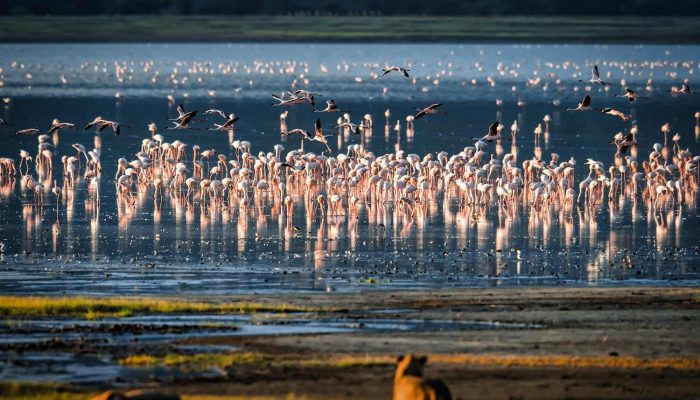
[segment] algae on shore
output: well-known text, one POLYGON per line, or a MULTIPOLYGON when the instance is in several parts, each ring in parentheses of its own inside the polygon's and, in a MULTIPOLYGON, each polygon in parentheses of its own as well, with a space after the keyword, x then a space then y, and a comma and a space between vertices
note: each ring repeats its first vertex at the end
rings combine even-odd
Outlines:
POLYGON ((306 307, 284 303, 278 303, 234 302, 207 303, 207 302, 149 298, 105 298, 75 297, 0 296, 0 317, 11 318, 34 317, 60 317, 65 316, 82 317, 88 319, 94 319, 107 316, 122 317, 138 314, 206 313, 224 314, 229 313, 247 314, 260 313, 282 313, 332 311, 332 309, 325 309, 314 307, 306 307))

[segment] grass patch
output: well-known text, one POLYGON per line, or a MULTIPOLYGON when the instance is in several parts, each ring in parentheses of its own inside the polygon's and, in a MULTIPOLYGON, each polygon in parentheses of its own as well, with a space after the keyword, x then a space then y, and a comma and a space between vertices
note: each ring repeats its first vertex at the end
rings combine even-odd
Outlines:
POLYGON ((700 359, 679 357, 671 358, 650 358, 607 356, 580 356, 558 355, 547 356, 507 355, 450 354, 436 354, 429 356, 429 362, 451 364, 463 364, 514 367, 559 367, 592 368, 637 369, 663 369, 696 370, 700 369, 700 359))
POLYGON ((265 356, 259 353, 249 352, 235 352, 233 353, 208 353, 190 354, 186 355, 182 354, 174 354, 170 353, 163 356, 143 355, 132 355, 119 361, 120 365, 131 366, 161 366, 178 367, 188 369, 206 369, 212 367, 223 367, 234 364, 261 364, 272 359, 271 357, 265 356))
POLYGON ((264 312, 275 313, 332 311, 332 309, 325 309, 299 306, 288 304, 268 304, 249 302, 210 303, 149 298, 99 298, 77 297, 43 297, 21 296, 0 296, 0 317, 10 318, 33 317, 62 317, 66 316, 81 317, 89 319, 98 319, 106 316, 123 317, 139 314, 205 313, 225 314, 229 313, 248 314, 264 312))
POLYGON ((20 382, 12 382, 0 381, 0 399, 27 400, 52 399, 61 400, 83 400, 89 397, 89 394, 73 391, 63 385, 50 383, 20 382))
MULTIPOLYGON (((394 366, 396 356, 388 355, 343 354, 330 355, 316 354, 307 355, 293 354, 281 354, 275 355, 251 352, 244 353, 201 354, 187 355, 170 354, 163 356, 135 355, 122 360, 121 365, 142 366, 161 365, 186 368, 213 367, 211 366, 224 367, 235 364, 284 368, 338 369, 383 366, 394 366)), ((532 368, 545 367, 601 368, 624 369, 661 369, 694 370, 700 369, 700 359, 679 357, 671 358, 649 358, 614 356, 578 356, 562 355, 540 356, 518 355, 441 354, 429 354, 430 363, 494 366, 507 367, 528 367, 532 368)))
POLYGON ((395 365, 395 357, 390 356, 372 355, 337 355, 325 358, 301 360, 299 365, 309 368, 330 368, 339 369, 365 367, 384 366, 395 365))
POLYGON ((589 43, 612 42, 637 43, 700 43, 700 16, 661 17, 557 16, 547 17, 525 16, 491 17, 459 16, 212 16, 136 15, 132 16, 90 16, 87 24, 84 16, 0 16, 0 42, 122 42, 214 41, 225 42, 248 41, 369 41, 373 42, 454 41, 500 42, 505 41, 530 42, 585 42, 589 43))
POLYGON ((295 354, 286 355, 282 354, 274 355, 255 352, 235 352, 233 353, 206 353, 185 355, 181 354, 167 354, 162 356, 146 355, 132 355, 119 361, 121 365, 130 366, 162 366, 175 367, 183 369, 204 369, 214 367, 223 368, 232 365, 244 365, 261 367, 284 368, 308 368, 315 369, 320 368, 339 369, 375 366, 386 366, 394 363, 393 357, 385 356, 355 355, 307 356, 295 354))
MULTIPOLYGON (((241 364, 255 367, 276 368, 288 368, 337 369, 381 366, 394 369, 395 355, 340 354, 336 355, 308 354, 267 354, 252 352, 242 353, 198 354, 189 355, 167 354, 163 356, 135 355, 122 360, 122 365, 135 366, 149 366, 162 365, 174 367, 197 368, 225 367, 234 364, 241 364)), ((633 369, 661 369, 694 370, 700 369, 700 358, 654 358, 650 359, 633 357, 591 356, 582 357, 565 355, 537 356, 458 354, 428 354, 430 364, 449 364, 509 367, 543 368, 547 367, 633 369)), ((0 382, 0 399, 34 400, 45 399, 72 400, 89 398, 94 394, 71 391, 68 387, 58 384, 40 383, 0 382)), ((295 400, 310 399, 309 397, 290 394, 285 396, 260 396, 252 397, 208 395, 184 395, 182 399, 193 400, 244 400, 295 400)))

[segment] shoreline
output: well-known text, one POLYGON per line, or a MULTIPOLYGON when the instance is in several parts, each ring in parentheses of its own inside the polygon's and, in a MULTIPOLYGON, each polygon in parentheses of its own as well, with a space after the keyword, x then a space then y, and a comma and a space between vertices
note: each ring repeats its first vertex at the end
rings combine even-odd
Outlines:
POLYGON ((176 42, 211 43, 251 42, 306 43, 505 43, 636 44, 700 44, 700 17, 591 17, 567 16, 533 17, 518 16, 504 17, 477 17, 473 16, 439 17, 399 16, 386 17, 336 16, 331 17, 295 16, 170 16, 137 15, 129 16, 0 16, 0 42, 5 43, 23 43, 32 42, 55 43, 69 42, 92 43, 159 43, 176 42))
MULTIPOLYGON (((428 354, 426 376, 445 380, 455 398, 589 398, 593 392, 599 399, 693 398, 696 394, 696 378, 700 368, 700 339, 695 333, 700 316, 700 288, 633 287, 629 288, 488 288, 480 289, 343 293, 321 293, 224 295, 213 298, 193 296, 186 301, 208 301, 218 303, 254 301, 273 306, 280 303, 312 307, 318 310, 310 318, 318 324, 343 318, 360 328, 352 332, 228 335, 203 336, 177 339, 172 344, 189 347, 237 348, 231 352, 176 355, 170 346, 151 345, 146 351, 127 348, 113 350, 112 357, 134 368, 163 365, 180 370, 209 367, 220 374, 210 380, 192 379, 158 382, 155 387, 193 399, 216 397, 234 399, 249 396, 270 399, 286 398, 325 399, 357 398, 380 399, 390 397, 395 356, 405 353, 428 354), (489 321, 490 325, 477 328, 377 331, 361 326, 377 321, 411 320, 463 322, 489 321), (507 328, 507 324, 523 324, 518 328, 507 328)), ((75 394, 75 398, 85 398, 110 386, 106 384, 98 386, 69 386, 60 388, 75 394)), ((30 387, 20 385, 11 389, 28 399, 60 397, 59 391, 32 396, 30 387)), ((82 355, 94 352, 88 339, 79 351, 82 355)), ((12 396, 10 383, 6 383, 5 393, 0 384, 0 398, 12 396)), ((274 318, 283 320, 299 318, 293 314, 278 314, 274 318)))

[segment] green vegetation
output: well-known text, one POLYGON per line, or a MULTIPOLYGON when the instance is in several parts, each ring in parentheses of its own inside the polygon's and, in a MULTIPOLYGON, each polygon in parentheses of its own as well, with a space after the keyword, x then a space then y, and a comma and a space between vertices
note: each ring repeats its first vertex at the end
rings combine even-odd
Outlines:
POLYGON ((555 367, 592 368, 644 369, 661 369, 696 370, 700 368, 700 359, 693 357, 679 357, 643 358, 631 356, 601 356, 547 355, 542 356, 520 355, 465 354, 436 354, 428 356, 433 363, 456 364, 483 365, 510 367, 555 367))
POLYGON ((604 0, 570 1, 530 0, 446 0, 432 1, 410 0, 355 0, 351 1, 335 0, 240 0, 232 1, 210 0, 137 0, 104 1, 64 0, 60 1, 40 0, 3 0, 0 15, 132 15, 136 14, 217 15, 479 15, 484 16, 507 15, 612 15, 699 15, 697 0, 674 0, 672 7, 662 0, 617 0, 613 2, 604 0))
POLYGON ((249 314, 262 312, 277 313, 332 311, 332 309, 324 309, 298 306, 289 304, 267 304, 248 302, 234 302, 212 303, 149 298, 98 298, 76 297, 41 297, 19 296, 0 296, 0 317, 10 318, 72 316, 93 319, 109 316, 123 317, 138 314, 197 313, 228 313, 249 314))
POLYGON ((224 368, 231 365, 242 364, 254 366, 284 368, 323 368, 338 369, 373 366, 385 366, 393 364, 393 359, 388 356, 348 355, 331 355, 327 356, 292 354, 279 354, 275 355, 255 352, 235 352, 233 353, 225 353, 169 354, 161 356, 145 355, 132 355, 119 361, 121 365, 130 366, 154 366, 158 365, 178 368, 199 370, 214 367, 224 368))
POLYGON ((671 17, 543 17, 401 16, 384 17, 346 16, 164 16, 138 15, 134 16, 94 16, 0 17, 0 42, 117 42, 218 41, 225 42, 248 41, 414 41, 491 42, 507 41, 520 42, 581 42, 594 43, 609 42, 632 43, 700 43, 700 16, 671 17))
MULTIPOLYGON (((187 369, 200 369, 215 366, 222 368, 234 364, 283 368, 310 368, 337 369, 378 366, 389 366, 395 364, 395 359, 392 355, 342 354, 270 354, 254 352, 241 352, 239 353, 207 353, 187 355, 169 354, 162 356, 134 355, 121 360, 121 365, 138 366, 147 366, 162 365, 187 369)), ((432 363, 441 364, 482 365, 512 367, 553 367, 643 369, 661 369, 694 370, 700 368, 700 359, 690 357, 662 358, 647 358, 631 357, 551 355, 547 356, 475 354, 461 354, 432 354, 428 356, 432 363)))
POLYGON ((6 382, 0 381, 0 399, 27 400, 52 399, 59 400, 84 400, 88 395, 83 392, 73 391, 62 385, 52 383, 6 382))
POLYGON ((259 353, 245 352, 239 353, 215 353, 183 354, 174 354, 170 353, 163 356, 156 356, 144 354, 132 355, 119 361, 121 365, 132 366, 154 366, 158 365, 165 366, 199 370, 214 367, 225 367, 234 364, 261 364, 270 358, 259 353))
MULTIPOLYGON (((122 365, 134 367, 163 365, 184 370, 202 370, 214 367, 224 368, 233 365, 267 369, 274 368, 286 371, 287 369, 338 370, 349 368, 394 367, 395 355, 295 353, 279 353, 241 352, 239 353, 219 353, 213 354, 203 353, 187 355, 175 354, 167 354, 162 356, 144 355, 133 355, 119 361, 122 365)), ((555 367, 580 368, 608 368, 638 370, 661 369, 659 370, 699 370, 700 360, 693 358, 654 358, 624 357, 603 355, 599 356, 547 355, 541 356, 525 355, 457 354, 428 354, 431 364, 456 365, 475 365, 509 367, 544 368, 555 367)), ((50 399, 69 400, 90 398, 90 394, 77 392, 68 387, 57 384, 0 382, 0 399, 12 399, 27 400, 50 399)), ((244 397, 203 395, 184 395, 184 399, 198 400, 221 399, 228 400, 240 399, 244 397)), ((258 400, 277 399, 301 399, 292 394, 284 397, 254 397, 258 400)))

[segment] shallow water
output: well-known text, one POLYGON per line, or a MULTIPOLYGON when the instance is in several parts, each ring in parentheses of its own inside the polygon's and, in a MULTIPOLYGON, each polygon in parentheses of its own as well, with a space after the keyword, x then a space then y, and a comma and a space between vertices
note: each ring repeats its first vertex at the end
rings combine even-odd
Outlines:
POLYGON ((113 385, 126 385, 144 381, 157 382, 220 377, 216 369, 188 370, 173 366, 169 367, 155 366, 144 367, 120 365, 119 360, 133 354, 183 354, 230 353, 242 350, 235 346, 204 344, 187 344, 187 340, 209 337, 256 336, 307 334, 417 332, 479 330, 502 330, 539 329, 539 325, 490 321, 473 321, 351 318, 338 317, 319 319, 315 315, 292 314, 282 317, 264 314, 258 314, 253 317, 246 315, 159 315, 130 317, 117 319, 107 318, 95 322, 71 319, 46 319, 11 322, 0 326, 0 380, 35 380, 40 376, 43 381, 61 382, 84 385, 98 385, 106 383, 113 385))
MULTIPOLYGON (((154 120, 168 142, 176 139, 235 158, 233 139, 252 141, 254 155, 282 142, 287 151, 299 147, 299 137, 280 137, 279 108, 270 106, 269 94, 284 91, 293 83, 337 100, 342 108, 351 110, 355 122, 366 113, 372 114, 375 126, 362 144, 377 155, 402 149, 407 153, 459 152, 497 119, 507 127, 516 119, 521 129, 516 145, 505 139, 487 150, 499 157, 517 151, 519 164, 538 150, 546 162, 555 151, 562 160, 577 159, 576 182, 587 176, 586 158, 595 158, 608 166, 613 163, 614 147, 608 143, 614 134, 638 124, 640 144, 663 142, 659 127, 667 121, 682 137, 679 145, 697 154, 699 137, 693 114, 699 109, 698 96, 671 96, 666 90, 695 75, 699 46, 480 45, 248 44, 128 44, 72 45, 2 44, 0 50, 3 86, 0 95, 12 98, 0 112, 15 128, 47 127, 53 117, 81 125, 99 115, 129 125, 120 135, 67 130, 54 136, 54 164, 60 165, 60 155, 73 155, 72 142, 102 149, 101 205, 98 210, 88 199, 87 180, 80 179, 74 192, 63 195, 57 213, 54 196, 46 192, 43 210, 31 206, 32 196, 20 193, 18 181, 6 181, 0 196, 0 238, 5 246, 0 276, 0 293, 169 295, 382 288, 423 288, 494 285, 621 284, 696 285, 700 276, 699 222, 694 192, 687 193, 686 204, 654 212, 645 202, 634 204, 628 195, 615 205, 535 213, 521 206, 514 218, 505 218, 493 200, 479 221, 463 217, 456 200, 440 192, 431 199, 423 215, 412 221, 362 205, 355 218, 347 215, 309 218, 302 198, 295 198, 294 232, 279 209, 269 202, 244 212, 237 209, 208 213, 165 197, 161 210, 154 209, 152 188, 140 191, 135 208, 117 207, 113 181, 118 157, 133 159, 142 138, 149 136, 144 125, 154 120), (203 131, 166 131, 166 117, 176 114, 169 93, 189 109, 221 108, 242 116, 232 135, 203 131), (597 85, 590 89, 595 107, 611 106, 633 115, 630 123, 599 113, 569 113, 563 107, 576 106, 587 90, 572 74, 580 69, 585 80, 593 62, 599 63, 603 79, 616 83, 607 92, 597 85), (404 116, 433 102, 443 102, 446 115, 429 116, 416 122, 413 135, 406 133, 404 116), (416 85, 394 73, 375 81, 369 77, 385 63, 411 63, 416 85), (631 103, 613 96, 621 92, 620 79, 641 93, 651 78, 650 100, 631 103), (534 147, 532 131, 546 113, 553 119, 539 149, 534 147), (391 109, 391 128, 385 131, 385 109, 391 109), (131 69, 117 77, 114 62, 131 69), (541 84, 527 84, 527 78, 543 77, 541 84), (166 78, 177 68, 177 84, 166 78), (266 62, 274 62, 274 69, 259 67, 266 62), (401 120, 400 134, 390 129, 401 120), (515 106, 518 99, 525 100, 525 107, 515 106), (492 87, 485 79, 491 76, 496 80, 492 87)), ((328 133, 338 114, 315 114, 306 105, 291 107, 286 126, 310 129, 319 115, 328 133)), ((20 148, 34 152, 36 137, 15 137, 8 128, 0 156, 17 158, 20 148)), ((345 152, 349 144, 360 143, 357 137, 343 132, 331 141, 333 152, 345 152)), ((321 153, 322 146, 307 142, 306 148, 321 153)), ((60 170, 46 181, 63 180, 60 170)), ((649 149, 638 149, 639 158, 645 158, 649 149)))
MULTIPOLYGON (((31 44, 0 44, 0 62, 5 71, 3 94, 8 96, 75 97, 114 96, 116 90, 130 98, 177 96, 207 97, 210 90, 216 91, 216 98, 268 100, 269 94, 285 90, 295 79, 301 87, 306 79, 310 88, 336 98, 353 98, 380 100, 421 96, 423 88, 428 88, 428 97, 439 94, 440 100, 470 99, 481 100, 485 97, 508 98, 512 85, 524 90, 527 79, 554 73, 566 84, 577 82, 573 72, 584 71, 584 79, 590 78, 590 62, 601 65, 602 78, 616 84, 623 78, 632 86, 644 86, 650 77, 665 92, 671 84, 679 85, 697 65, 700 46, 671 45, 461 44, 395 44, 353 43, 347 44, 269 43, 221 44, 210 43, 144 44, 31 44), (370 79, 370 72, 377 72, 385 65, 409 65, 418 81, 416 85, 402 85, 403 78, 393 74, 378 80, 370 79), (115 72, 117 64, 134 71, 122 74, 122 83, 115 72), (485 80, 492 76, 498 85, 491 87, 485 80), (178 76, 175 81, 167 78, 175 70, 178 76), (185 82, 181 79, 189 70, 193 72, 185 82), (387 96, 381 95, 384 87, 388 88, 387 96), (441 71, 438 84, 433 80, 441 71)), ((550 85, 548 93, 542 93, 541 85, 532 91, 542 98, 554 98, 557 87, 550 85)))

